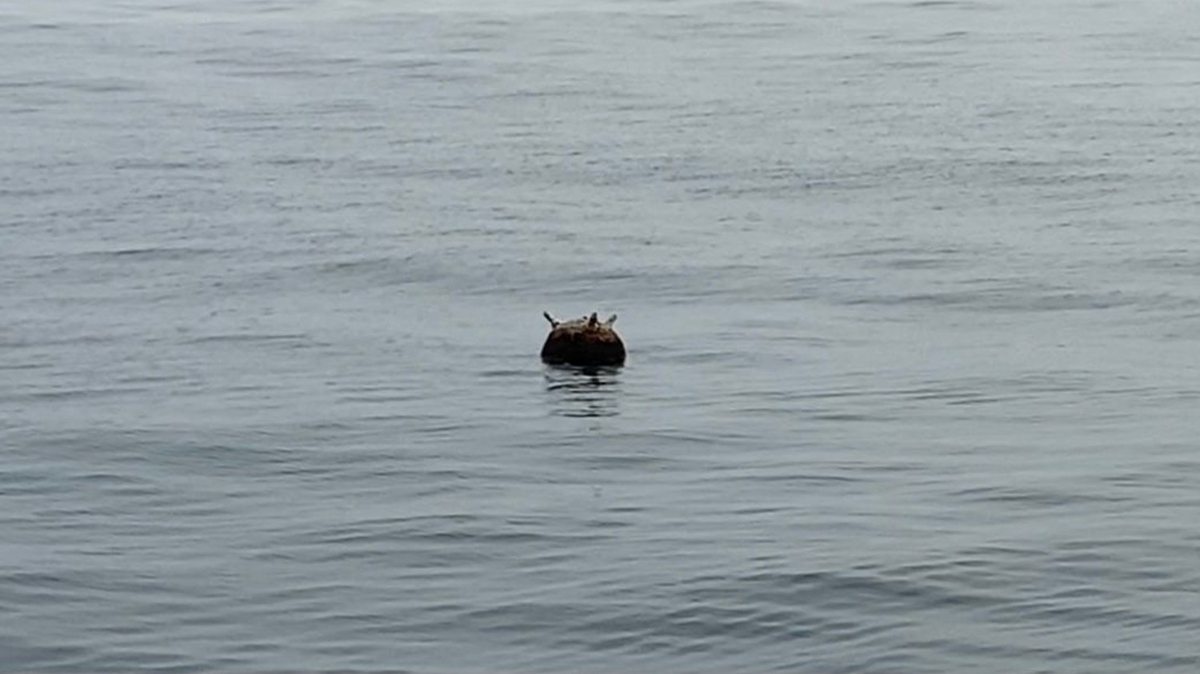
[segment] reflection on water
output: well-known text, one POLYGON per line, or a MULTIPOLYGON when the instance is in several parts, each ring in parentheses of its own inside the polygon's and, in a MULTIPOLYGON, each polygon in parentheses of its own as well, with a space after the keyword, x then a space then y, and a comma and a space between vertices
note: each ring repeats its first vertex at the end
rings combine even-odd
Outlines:
POLYGON ((571 417, 597 417, 616 416, 619 412, 620 381, 619 377, 620 367, 587 367, 548 365, 545 369, 545 376, 554 414, 571 417))

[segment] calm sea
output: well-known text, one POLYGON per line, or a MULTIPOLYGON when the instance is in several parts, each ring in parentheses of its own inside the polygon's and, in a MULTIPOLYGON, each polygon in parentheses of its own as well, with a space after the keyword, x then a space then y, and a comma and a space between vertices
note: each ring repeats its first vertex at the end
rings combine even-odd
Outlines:
POLYGON ((409 2, 376 0, 64 0, 0 4, 0 672, 469 672, 1182 673, 1200 672, 1200 41, 1200 4, 1179 2, 556 0, 409 2), (631 356, 623 369, 588 373, 542 366, 543 310, 564 318, 614 311, 631 356))

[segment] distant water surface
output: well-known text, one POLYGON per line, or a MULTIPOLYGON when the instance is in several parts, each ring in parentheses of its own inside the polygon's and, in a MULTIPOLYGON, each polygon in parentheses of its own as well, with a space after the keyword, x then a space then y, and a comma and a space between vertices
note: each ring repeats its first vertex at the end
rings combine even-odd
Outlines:
POLYGON ((1185 3, 817 1, 487 2, 65 0, 0 8, 0 451, 0 670, 18 672, 1032 672, 1193 673, 1200 669, 1200 358, 1200 126, 1200 8, 1185 3), (624 369, 584 372, 542 366, 543 309, 563 318, 614 311, 631 355, 624 369))

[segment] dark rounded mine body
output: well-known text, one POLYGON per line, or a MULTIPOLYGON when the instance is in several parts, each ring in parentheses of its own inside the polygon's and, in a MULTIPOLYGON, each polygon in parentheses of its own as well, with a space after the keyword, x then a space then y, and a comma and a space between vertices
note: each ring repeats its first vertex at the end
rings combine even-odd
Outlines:
POLYGON ((626 355, 624 344, 612 327, 616 319, 615 314, 606 321, 600 321, 595 312, 588 317, 559 322, 546 313, 544 315, 551 324, 552 328, 541 351, 541 357, 544 362, 551 364, 566 364, 578 366, 611 366, 624 364, 626 355))

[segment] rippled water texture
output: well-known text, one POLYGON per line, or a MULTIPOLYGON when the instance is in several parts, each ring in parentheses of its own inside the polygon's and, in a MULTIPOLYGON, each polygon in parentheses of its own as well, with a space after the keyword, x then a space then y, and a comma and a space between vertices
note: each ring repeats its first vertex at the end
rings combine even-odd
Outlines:
POLYGON ((27 672, 996 672, 1195 672, 1200 670, 1200 460, 1197 456, 1200 310, 1199 11, 1186 3, 1016 2, 486 2, 67 0, 0 7, 0 451, 0 670, 27 672), (625 368, 587 371, 543 367, 544 309, 560 317, 615 312, 630 356, 625 368))

